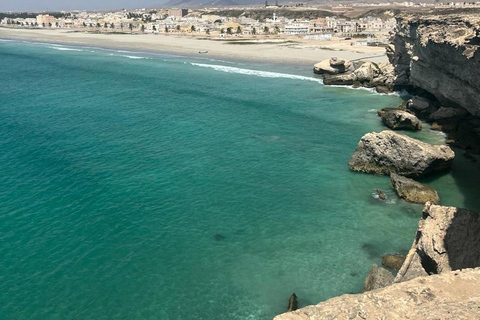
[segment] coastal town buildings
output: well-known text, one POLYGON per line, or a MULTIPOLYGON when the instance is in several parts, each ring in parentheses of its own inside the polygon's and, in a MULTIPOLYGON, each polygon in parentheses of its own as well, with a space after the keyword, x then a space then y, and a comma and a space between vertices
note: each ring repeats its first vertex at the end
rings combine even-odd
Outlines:
MULTIPOLYGON (((375 7, 376 3, 369 3, 337 4, 331 7, 332 16, 325 16, 325 12, 314 7, 308 8, 302 6, 302 10, 309 12, 308 17, 299 15, 297 9, 292 9, 295 15, 285 15, 288 5, 279 5, 275 3, 260 9, 256 7, 248 8, 209 8, 199 9, 171 8, 124 10, 108 12, 98 12, 76 11, 51 14, 6 15, 0 22, 0 26, 20 28, 55 28, 84 29, 88 31, 105 32, 124 32, 153 34, 158 33, 170 33, 226 37, 238 37, 243 35, 254 36, 259 35, 294 36, 327 41, 333 37, 351 37, 367 39, 366 43, 386 40, 390 31, 395 27, 396 22, 392 13, 387 10, 383 10, 381 15, 368 15, 355 18, 349 18, 344 15, 334 13, 341 9, 366 6, 375 7), (317 9, 320 16, 314 16, 317 9)), ((394 2, 393 5, 401 7, 413 7, 417 6, 432 7, 480 7, 480 2, 460 3, 427 3, 423 4, 408 2, 394 2)))

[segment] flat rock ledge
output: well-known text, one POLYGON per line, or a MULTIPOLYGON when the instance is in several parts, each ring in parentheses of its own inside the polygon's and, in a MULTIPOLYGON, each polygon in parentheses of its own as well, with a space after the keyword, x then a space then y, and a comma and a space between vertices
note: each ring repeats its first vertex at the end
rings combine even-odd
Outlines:
POLYGON ((348 294, 333 298, 319 304, 305 307, 296 311, 282 314, 275 317, 274 320, 335 320, 370 319, 374 320, 381 319, 399 319, 422 320, 432 319, 455 320, 480 319, 480 285, 480 268, 454 271, 428 277, 421 277, 410 281, 394 284, 385 288, 354 295, 348 294))
POLYGON ((349 162, 349 166, 352 170, 360 172, 388 175, 392 172, 408 177, 419 177, 434 172, 445 170, 450 167, 455 155, 453 151, 446 145, 432 145, 389 130, 386 130, 379 133, 374 132, 365 134, 361 139, 349 162))
POLYGON ((407 178, 392 172, 390 175, 390 180, 391 184, 398 196, 402 198, 408 202, 425 204, 427 202, 431 202, 435 204, 438 204, 440 200, 438 194, 436 190, 424 184, 418 182, 412 179, 407 178))

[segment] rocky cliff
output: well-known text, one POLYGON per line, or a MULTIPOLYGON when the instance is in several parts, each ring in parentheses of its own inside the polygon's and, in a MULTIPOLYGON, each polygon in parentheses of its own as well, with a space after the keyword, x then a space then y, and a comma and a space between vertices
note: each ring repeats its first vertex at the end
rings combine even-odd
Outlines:
POLYGON ((405 16, 397 18, 397 27, 393 40, 393 45, 387 51, 390 62, 394 65, 395 75, 395 86, 409 86, 423 89, 437 98, 442 106, 462 107, 467 110, 471 115, 480 116, 480 49, 480 14, 461 14, 415 16, 405 16))
POLYGON ((375 271, 380 268, 374 267, 366 280, 366 290, 373 290, 361 294, 340 296, 321 303, 277 316, 274 320, 377 319, 480 319, 480 288, 478 284, 480 280, 480 215, 468 210, 435 205, 427 203, 424 208, 415 239, 409 252, 392 285, 381 288, 391 282, 391 277, 375 271))

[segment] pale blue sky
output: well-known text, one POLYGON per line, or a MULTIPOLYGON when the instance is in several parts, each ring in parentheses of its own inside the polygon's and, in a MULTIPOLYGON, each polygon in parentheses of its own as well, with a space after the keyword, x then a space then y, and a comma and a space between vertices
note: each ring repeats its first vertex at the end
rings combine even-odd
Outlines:
POLYGON ((167 0, 0 0, 0 12, 11 11, 53 11, 82 9, 97 10, 119 9, 124 8, 134 8, 153 7, 161 5, 163 3, 167 2, 167 0))

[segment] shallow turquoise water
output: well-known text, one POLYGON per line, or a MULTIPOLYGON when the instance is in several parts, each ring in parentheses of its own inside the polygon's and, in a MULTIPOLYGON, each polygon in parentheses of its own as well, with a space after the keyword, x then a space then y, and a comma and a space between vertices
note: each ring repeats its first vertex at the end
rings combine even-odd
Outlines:
MULTIPOLYGON (((374 110, 400 103, 398 96, 381 96, 365 91, 326 87, 311 77, 309 67, 256 65, 109 50, 2 41, 0 45, 0 202, 0 319, 268 319, 285 310, 290 294, 295 291, 303 307, 342 293, 361 291, 367 270, 385 253, 409 249, 422 207, 398 200, 390 189, 388 178, 350 172, 347 163, 360 137, 366 132, 384 130, 374 110), (385 189, 389 202, 378 202, 373 196, 376 188, 385 189)), ((444 204, 479 208, 476 192, 466 181, 479 172, 477 167, 465 166, 453 173, 428 179, 438 189, 444 204)), ((413 135, 440 144, 443 137, 427 132, 413 135)))

